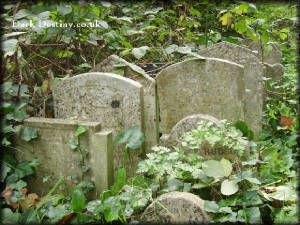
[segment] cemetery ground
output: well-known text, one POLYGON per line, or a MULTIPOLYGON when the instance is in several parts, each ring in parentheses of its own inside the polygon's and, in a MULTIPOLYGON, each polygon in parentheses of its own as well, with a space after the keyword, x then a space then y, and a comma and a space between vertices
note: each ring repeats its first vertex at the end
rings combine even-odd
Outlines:
POLYGON ((20 2, 3 5, 2 61, 1 138, 2 151, 1 166, 1 220, 2 224, 51 223, 58 224, 75 223, 107 223, 114 222, 134 224, 153 223, 206 223, 223 222, 257 224, 297 223, 299 214, 298 204, 299 146, 299 99, 297 42, 299 41, 298 2, 280 3, 259 3, 212 1, 191 1, 180 0, 167 3, 146 1, 126 3, 122 2, 71 2, 57 3, 42 1, 35 3, 20 2))

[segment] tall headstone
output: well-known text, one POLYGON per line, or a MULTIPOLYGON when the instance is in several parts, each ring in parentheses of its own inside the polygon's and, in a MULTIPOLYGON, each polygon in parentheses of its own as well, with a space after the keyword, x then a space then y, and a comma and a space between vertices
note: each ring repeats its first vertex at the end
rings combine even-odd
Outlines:
POLYGON ((69 196, 72 192, 72 188, 76 185, 83 174, 83 180, 88 181, 93 181, 95 185, 95 189, 88 195, 93 199, 103 191, 108 189, 113 183, 112 142, 112 135, 110 131, 105 131, 101 130, 99 122, 85 122, 70 120, 32 117, 24 121, 25 127, 29 127, 37 129, 38 137, 27 142, 22 140, 19 135, 17 139, 17 147, 16 157, 21 160, 30 160, 37 158, 40 164, 36 169, 34 176, 29 176, 27 179, 29 190, 38 194, 44 196, 48 193, 49 187, 53 187, 60 177, 64 177, 63 183, 65 187, 61 192, 69 196), (79 136, 78 141, 81 149, 88 152, 87 156, 82 161, 82 156, 80 152, 71 150, 69 143, 76 139, 74 134, 79 126, 83 126, 87 131, 79 136), (88 171, 83 173, 81 167, 84 165, 88 166, 88 171), (43 178, 50 175, 50 182, 44 183, 43 178), (81 165, 76 163, 81 161, 81 165), (75 173, 79 176, 77 179, 75 173))
MULTIPOLYGON (((143 118, 143 105, 144 101, 143 96, 143 88, 141 84, 133 80, 109 73, 99 73, 95 72, 89 73, 81 74, 71 78, 63 78, 53 89, 55 117, 58 118, 69 118, 75 116, 78 120, 99 122, 103 130, 112 130, 113 136, 114 138, 120 132, 122 128, 127 128, 131 126, 137 125, 144 129, 143 118)), ((115 171, 122 167, 123 163, 124 146, 115 146, 113 155, 115 171)), ((132 166, 128 168, 128 175, 132 175, 137 164, 141 159, 140 156, 144 154, 143 149, 140 151, 132 151, 130 162, 132 166)))
POLYGON ((244 119, 243 102, 245 92, 243 70, 243 66, 237 64, 226 60, 210 58, 198 59, 198 58, 177 63, 170 66, 160 72, 156 78, 157 82, 160 111, 162 134, 168 134, 176 123, 187 116, 200 113, 205 114, 209 114, 219 119, 226 119, 231 122, 244 119))
POLYGON ((254 133, 256 137, 261 130, 261 122, 263 105, 263 101, 264 83, 263 79, 264 73, 264 69, 263 65, 253 53, 249 49, 227 42, 220 42, 220 43, 199 51, 198 54, 202 56, 209 57, 224 59, 234 62, 240 65, 244 66, 245 95, 244 101, 245 121, 248 126, 254 133))
POLYGON ((156 87, 155 80, 145 73, 143 69, 135 65, 130 63, 123 59, 115 55, 112 55, 100 63, 95 66, 90 72, 104 72, 121 73, 125 77, 129 78, 138 82, 143 86, 144 94, 144 109, 143 107, 144 115, 145 149, 146 153, 151 151, 152 146, 156 145, 158 143, 159 135, 159 123, 158 108, 156 94, 156 87))
POLYGON ((282 53, 281 49, 279 45, 273 42, 268 43, 269 47, 270 45, 272 49, 271 48, 270 52, 266 52, 264 49, 264 45, 257 43, 250 39, 244 39, 237 44, 248 48, 257 56, 260 61, 266 63, 271 64, 280 63, 281 61, 282 53))

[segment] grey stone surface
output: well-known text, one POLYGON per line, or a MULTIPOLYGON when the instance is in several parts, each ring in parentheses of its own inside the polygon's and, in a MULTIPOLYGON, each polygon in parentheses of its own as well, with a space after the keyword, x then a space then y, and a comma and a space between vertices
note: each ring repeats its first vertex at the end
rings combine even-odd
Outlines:
MULTIPOLYGON (((127 128, 131 126, 138 125, 144 129, 145 125, 143 123, 143 107, 144 103, 143 94, 143 88, 141 84, 128 78, 109 73, 101 73, 95 72, 89 73, 81 74, 71 78, 63 78, 53 89, 55 117, 64 119, 76 116, 79 120, 100 122, 102 130, 112 130, 113 134, 114 138, 122 128, 127 128)), ((114 158, 114 172, 123 166, 124 145, 114 147, 113 160, 114 158)), ((142 149, 139 151, 132 151, 130 162, 131 162, 128 166, 128 175, 132 175, 135 167, 140 160, 144 150, 142 149)))
MULTIPOLYGON (((264 77, 268 79, 269 82, 273 82, 275 81, 280 82, 283 77, 284 71, 284 66, 278 63, 274 64, 263 63, 264 67, 264 77)), ((276 91, 276 89, 272 88, 267 88, 269 87, 265 86, 264 96, 268 96, 275 97, 277 96, 271 93, 277 92, 276 91)))
MULTIPOLYGON (((244 74, 245 94, 244 103, 245 121, 248 126, 254 133, 256 137, 261 130, 261 122, 263 105, 263 101, 264 83, 263 79, 264 73, 264 69, 263 65, 253 53, 249 49, 227 42, 221 42, 217 44, 205 49, 199 51, 198 54, 202 56, 219 58, 228 60, 244 66, 244 74)), ((229 84, 228 86, 229 90, 231 87, 229 84)))
POLYGON ((172 192, 161 195, 157 198, 151 205, 146 208, 141 217, 141 221, 144 223, 149 223, 172 224, 191 224, 208 223, 210 222, 210 218, 204 210, 204 201, 196 195, 190 193, 182 192, 172 192), (164 207, 160 206, 163 205, 164 207))
POLYGON ((159 135, 159 128, 158 121, 159 123, 158 108, 156 94, 156 87, 155 80, 145 73, 143 69, 135 65, 130 63, 123 59, 115 55, 112 55, 100 63, 95 66, 90 72, 113 72, 123 67, 124 72, 123 76, 129 78, 138 82, 143 86, 144 94, 144 106, 143 110, 144 114, 144 122, 145 130, 144 128, 145 136, 145 151, 150 152, 152 147, 158 143, 159 135))
POLYGON ((263 51, 264 48, 265 47, 258 43, 257 43, 250 39, 244 39, 238 43, 239 45, 244 46, 250 49, 258 57, 261 62, 272 64, 279 63, 281 62, 282 53, 281 49, 279 45, 273 42, 267 43, 272 46, 272 50, 268 53, 267 53, 263 51))
POLYGON ((49 187, 53 187, 60 177, 64 176, 65 189, 61 191, 57 188, 57 192, 61 192, 69 196, 72 192, 72 188, 77 184, 78 180, 72 180, 71 176, 76 173, 81 177, 82 173, 81 166, 77 166, 77 160, 81 160, 81 155, 79 151, 72 151, 68 143, 76 139, 74 134, 79 125, 85 127, 86 132, 79 136, 80 147, 89 151, 88 155, 84 163, 89 167, 89 171, 84 176, 84 180, 95 182, 95 190, 89 194, 89 198, 94 198, 99 195, 102 191, 107 189, 113 184, 112 142, 112 135, 110 131, 100 131, 100 122, 89 122, 75 121, 60 119, 32 117, 24 121, 24 125, 36 129, 38 133, 38 137, 28 142, 21 140, 21 137, 17 138, 17 146, 16 157, 20 160, 30 160, 37 158, 40 164, 36 169, 36 175, 28 177, 28 187, 31 192, 35 192, 42 196, 46 195, 49 191, 49 187), (43 183, 43 177, 51 175, 51 183, 43 183))
MULTIPOLYGON (((203 114, 195 114, 186 117, 178 122, 172 129, 170 133, 162 135, 160 139, 159 145, 167 147, 171 149, 175 146, 185 150, 185 152, 190 152, 194 153, 194 151, 186 147, 182 146, 182 137, 183 133, 188 132, 192 130, 197 128, 200 121, 209 121, 214 123, 216 127, 220 124, 219 120, 212 116, 203 114)), ((233 159, 237 157, 237 153, 232 150, 225 148, 217 143, 213 148, 207 143, 203 143, 196 152, 199 154, 205 159, 223 159, 221 158, 233 159)), ((250 148, 247 148, 245 152, 244 157, 249 155, 250 148)), ((248 143, 245 139, 244 143, 248 146, 248 143)))
POLYGON ((161 71, 156 78, 158 89, 162 134, 168 134, 176 123, 185 117, 194 114, 208 114, 220 119, 226 119, 231 122, 244 119, 243 102, 245 92, 243 70, 243 66, 237 64, 226 60, 209 58, 203 59, 194 59, 188 60, 174 64, 161 71))

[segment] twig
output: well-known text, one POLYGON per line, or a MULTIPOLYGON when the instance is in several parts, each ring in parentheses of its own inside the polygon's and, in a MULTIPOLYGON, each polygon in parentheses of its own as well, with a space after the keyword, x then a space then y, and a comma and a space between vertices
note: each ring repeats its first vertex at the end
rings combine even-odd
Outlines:
POLYGON ((45 46, 63 46, 67 44, 25 44, 23 45, 36 46, 42 47, 45 46))
POLYGON ((148 71, 146 72, 149 73, 150 73, 158 71, 165 68, 166 67, 174 63, 174 61, 170 61, 172 62, 169 62, 166 64, 158 68, 148 71))
POLYGON ((68 74, 70 73, 62 67, 58 64, 57 64, 51 60, 37 53, 33 50, 31 49, 23 43, 21 41, 20 43, 31 51, 36 55, 40 57, 41 58, 42 58, 47 61, 56 66, 67 73, 68 74))

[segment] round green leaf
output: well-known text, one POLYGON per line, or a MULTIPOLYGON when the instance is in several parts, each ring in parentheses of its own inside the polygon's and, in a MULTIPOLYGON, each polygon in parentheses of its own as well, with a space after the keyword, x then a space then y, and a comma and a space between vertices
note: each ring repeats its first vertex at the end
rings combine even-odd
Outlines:
POLYGON ((223 167, 224 171, 224 175, 227 176, 229 176, 231 174, 232 170, 232 164, 230 163, 231 162, 223 158, 220 162, 220 163, 223 167))
POLYGON ((237 192, 239 189, 238 185, 235 182, 231 181, 230 181, 227 179, 223 181, 221 185, 221 193, 224 195, 231 195, 237 192))
POLYGON ((72 198, 71 205, 72 209, 74 212, 78 212, 78 213, 82 211, 85 207, 86 203, 86 199, 83 192, 80 188, 75 188, 72 193, 72 198))
POLYGON ((205 174, 210 177, 214 177, 215 179, 220 178, 225 176, 225 174, 224 169, 221 163, 215 160, 209 160, 204 162, 203 161, 202 167, 205 174))

